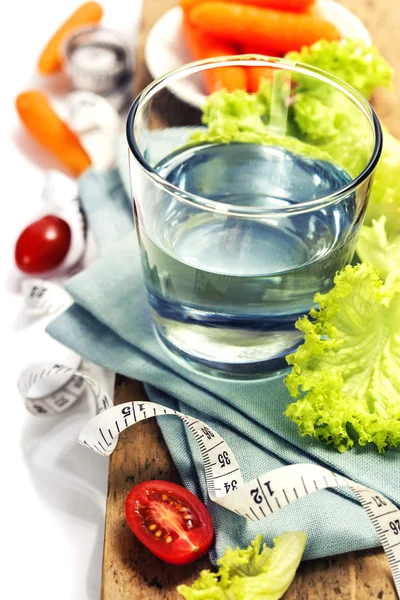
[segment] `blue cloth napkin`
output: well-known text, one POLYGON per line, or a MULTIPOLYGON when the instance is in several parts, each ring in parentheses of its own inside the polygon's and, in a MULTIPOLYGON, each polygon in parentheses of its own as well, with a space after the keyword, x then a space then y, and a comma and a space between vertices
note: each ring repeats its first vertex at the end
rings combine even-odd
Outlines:
MULTIPOLYGON (((48 331, 53 337, 94 362, 144 382, 150 399, 206 421, 222 435, 236 455, 245 481, 268 471, 290 463, 311 462, 327 466, 342 474, 373 488, 400 504, 400 452, 394 451, 381 456, 372 448, 356 448, 342 455, 312 439, 299 437, 297 427, 282 414, 290 398, 280 375, 267 380, 233 381, 213 378, 182 365, 160 343, 152 327, 141 271, 138 245, 134 229, 131 205, 117 171, 100 175, 89 171, 81 178, 80 189, 82 201, 102 256, 96 263, 70 280, 66 287, 75 300, 74 305, 50 324, 48 331)), ((311 495, 261 522, 252 523, 211 502, 206 493, 203 467, 196 443, 179 419, 169 416, 158 419, 166 442, 185 485, 204 500, 213 518, 216 535, 212 559, 221 556, 227 546, 247 546, 257 533, 262 533, 268 542, 285 530, 304 530, 308 535, 305 557, 310 559, 379 545, 378 539, 364 511, 351 494, 340 490, 326 490, 311 495)))

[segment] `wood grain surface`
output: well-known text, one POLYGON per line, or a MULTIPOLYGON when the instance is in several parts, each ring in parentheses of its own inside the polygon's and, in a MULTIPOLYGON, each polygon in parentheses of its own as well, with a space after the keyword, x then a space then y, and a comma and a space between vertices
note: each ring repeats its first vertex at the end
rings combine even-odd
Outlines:
MULTIPOLYGON (((156 478, 179 482, 179 477, 169 455, 155 420, 140 423, 121 434, 118 445, 110 460, 103 561, 102 590, 102 600, 178 600, 176 586, 180 583, 190 583, 196 578, 200 570, 210 566, 207 558, 185 567, 173 567, 165 564, 154 557, 140 544, 129 530, 124 517, 124 501, 131 487, 139 482, 156 478)), ((382 549, 356 552, 325 559, 303 562, 299 568, 295 580, 285 596, 285 600, 396 600, 396 594, 388 563, 382 549)), ((341 4, 349 8, 363 20, 371 33, 375 44, 398 72, 392 92, 380 91, 374 96, 374 105, 380 117, 394 135, 400 136, 400 37, 398 31, 400 24, 400 0, 340 0, 341 4)), ((152 26, 161 15, 176 4, 176 0, 144 0, 143 20, 139 40, 138 60, 135 82, 135 94, 152 80, 143 62, 143 49, 147 34, 152 26)), ((143 387, 139 382, 118 378, 115 395, 115 404, 133 400, 146 399, 143 387)))
MULTIPOLYGON (((156 600, 160 599, 170 600, 179 598, 174 588, 180 583, 190 583, 197 577, 199 570, 211 566, 207 557, 186 567, 173 567, 162 562, 152 555, 134 536, 127 525, 124 515, 124 504, 127 494, 135 484, 152 479, 162 479, 180 483, 178 474, 173 464, 155 419, 138 424, 122 433, 116 449, 110 460, 104 546, 102 588, 102 600, 156 600)), ((133 400, 148 400, 141 383, 124 379, 116 387, 115 400, 117 404, 133 400)))

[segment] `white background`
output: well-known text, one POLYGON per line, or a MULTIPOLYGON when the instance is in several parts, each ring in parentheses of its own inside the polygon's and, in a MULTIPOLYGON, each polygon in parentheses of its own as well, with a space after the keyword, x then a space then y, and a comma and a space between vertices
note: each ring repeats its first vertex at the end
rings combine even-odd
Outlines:
MULTIPOLYGON (((13 265, 13 251, 18 234, 32 219, 38 204, 46 169, 60 167, 28 137, 19 123, 14 106, 15 95, 29 87, 38 87, 56 97, 67 90, 64 77, 51 78, 47 81, 35 75, 36 62, 43 45, 58 26, 80 3, 73 0, 58 2, 46 0, 12 0, 3 11, 1 33, 2 80, 0 99, 1 188, 0 211, 0 288, 1 300, 0 323, 1 347, 1 493, 0 497, 1 521, 0 535, 1 553, 1 595, 9 600, 29 598, 44 600, 91 600, 99 598, 107 473, 107 461, 77 445, 77 434, 88 416, 87 404, 83 401, 65 417, 41 419, 28 415, 16 390, 16 380, 23 366, 43 359, 52 360, 52 349, 41 330, 25 318, 19 292, 20 279, 13 265)), ((142 0, 100 0, 106 12, 102 23, 126 33, 134 44, 134 33, 142 0)))

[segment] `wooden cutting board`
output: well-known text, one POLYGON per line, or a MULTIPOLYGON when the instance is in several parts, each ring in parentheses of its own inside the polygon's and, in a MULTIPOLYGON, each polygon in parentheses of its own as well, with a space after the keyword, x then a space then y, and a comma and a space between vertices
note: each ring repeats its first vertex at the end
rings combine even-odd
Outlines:
MULTIPOLYGON (((149 553, 136 539, 127 527, 124 517, 124 501, 131 487, 139 482, 151 479, 163 479, 179 482, 179 478, 155 420, 140 423, 121 434, 118 445, 110 460, 103 561, 102 586, 102 600, 178 600, 176 586, 180 583, 190 583, 197 577, 200 570, 211 567, 207 558, 185 567, 175 567, 164 564, 149 553)), ((356 552, 325 559, 303 562, 300 567, 294 582, 285 596, 285 600, 397 600, 388 563, 382 549, 356 552)), ((369 29, 376 44, 400 75, 400 0, 341 0, 341 4, 345 5, 361 18, 369 29)), ((139 39, 137 71, 135 81, 135 93, 139 92, 151 79, 143 60, 143 50, 147 34, 158 18, 176 4, 176 0, 144 0, 143 18, 139 39)), ((394 134, 400 137, 400 119, 397 112, 400 107, 400 79, 397 75, 394 90, 390 92, 380 91, 373 100, 379 115, 394 134)), ((143 387, 139 382, 117 377, 115 404, 136 400, 147 399, 143 387)))

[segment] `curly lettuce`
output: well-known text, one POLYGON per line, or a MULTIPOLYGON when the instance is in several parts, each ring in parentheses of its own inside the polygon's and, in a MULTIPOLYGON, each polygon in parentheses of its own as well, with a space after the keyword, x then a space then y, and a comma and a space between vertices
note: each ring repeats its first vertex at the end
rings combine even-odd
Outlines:
MULTIPOLYGON (((296 80, 297 89, 293 110, 293 117, 306 141, 316 144, 329 154, 334 162, 343 168, 355 178, 366 166, 372 151, 371 143, 367 143, 371 138, 368 123, 357 107, 343 93, 324 83, 303 75, 297 75, 296 80)), ((394 73, 389 65, 374 46, 366 46, 361 42, 349 39, 338 42, 328 42, 323 40, 309 47, 305 47, 299 52, 290 52, 284 57, 325 70, 351 85, 369 100, 376 87, 390 87, 394 73)))
POLYGON ((203 570, 199 577, 192 586, 181 585, 177 588, 179 593, 187 600, 279 600, 284 594, 292 582, 304 551, 307 537, 303 532, 287 532, 274 539, 274 547, 270 548, 262 542, 262 535, 258 535, 247 549, 227 549, 225 555, 218 561, 219 569, 217 573, 213 573, 208 570, 203 570))
POLYGON ((380 452, 400 445, 400 271, 391 272, 384 283, 370 264, 362 263, 354 267, 349 265, 335 277, 334 286, 327 294, 317 294, 314 299, 319 306, 297 322, 296 327, 304 333, 304 343, 286 359, 293 369, 284 382, 295 401, 287 406, 285 413, 299 428, 301 436, 312 436, 333 446, 342 453, 356 443, 361 446, 374 443, 380 452))
POLYGON ((293 117, 301 132, 305 142, 312 144, 329 155, 330 160, 348 172, 351 176, 355 177, 367 166, 372 150, 372 139, 370 126, 364 116, 350 100, 340 92, 323 85, 309 90, 297 92, 293 108, 293 117))
POLYGON ((335 90, 331 93, 327 94, 326 86, 309 91, 299 92, 296 95, 296 100, 294 108, 294 117, 301 131, 305 132, 309 140, 317 142, 324 141, 334 138, 341 133, 343 125, 352 125, 347 113, 348 101, 341 93, 335 90))
POLYGON ((351 85, 369 100, 376 87, 391 87, 393 71, 389 64, 380 54, 377 48, 373 45, 367 46, 358 40, 344 39, 345 40, 329 42, 324 39, 308 47, 304 46, 300 52, 289 52, 285 58, 312 66, 326 71, 351 85))
POLYGON ((256 94, 250 94, 244 91, 240 90, 229 92, 222 90, 212 94, 203 105, 202 122, 209 127, 206 131, 197 132, 191 137, 195 140, 196 134, 207 134, 207 141, 230 142, 232 137, 239 133, 248 133, 255 136, 268 134, 268 128, 265 123, 266 107, 256 94))
MULTIPOLYGON (((239 90, 232 93, 222 90, 211 95, 204 104, 202 121, 208 128, 200 129, 191 136, 190 143, 236 143, 275 144, 307 156, 328 160, 343 168, 355 178, 367 165, 372 149, 372 139, 368 123, 359 110, 343 93, 328 85, 315 79, 297 74, 292 75, 295 82, 294 95, 289 82, 283 73, 276 71, 271 80, 263 80, 256 95, 239 90), (293 139, 299 142, 295 150, 293 139), (300 142, 304 143, 305 147, 300 147, 300 142)), ((374 46, 365 47, 360 41, 344 40, 340 42, 321 41, 299 52, 288 53, 285 58, 303 62, 326 70, 351 84, 368 98, 377 86, 390 86, 393 72, 374 46)))
POLYGON ((393 237, 400 233, 400 142, 395 138, 383 127, 383 151, 377 167, 375 173, 370 195, 365 221, 365 225, 371 225, 374 220, 379 220, 382 216, 386 216, 386 232, 389 237, 393 237))
POLYGON ((276 76, 272 88, 270 80, 261 83, 258 93, 254 94, 239 90, 232 92, 221 90, 209 95, 202 108, 202 122, 208 128, 198 130, 191 135, 190 142, 204 142, 229 143, 233 141, 238 141, 246 143, 263 143, 263 139, 271 133, 270 123, 271 113, 271 104, 274 96, 274 116, 276 121, 276 111, 287 111, 285 104, 286 97, 289 92, 285 87, 281 77, 276 76))
MULTIPOLYGON (((312 143, 330 155, 331 159, 354 177, 358 175, 367 164, 372 150, 367 141, 370 137, 367 123, 355 106, 342 94, 324 84, 318 85, 309 78, 300 76, 293 108, 293 117, 304 137, 304 141, 312 143)), ((390 87, 394 73, 389 65, 374 46, 365 46, 360 42, 348 39, 338 42, 320 41, 310 47, 305 47, 299 52, 291 52, 286 57, 317 67, 333 74, 347 82, 369 99, 377 87, 390 87)), ((365 224, 371 227, 374 220, 378 221, 382 216, 386 216, 386 230, 389 240, 400 233, 400 143, 383 127, 383 151, 376 169, 365 219, 365 224)))
POLYGON ((375 173, 368 204, 364 224, 360 231, 359 239, 357 245, 357 253, 361 261, 369 262, 375 267, 381 277, 385 278, 395 270, 400 270, 400 142, 391 135, 387 130, 383 128, 383 151, 375 173))
MULTIPOLYGON (((190 139, 190 144, 207 143, 249 143, 284 147, 295 154, 335 163, 355 178, 367 166, 372 150, 372 139, 368 123, 354 104, 340 92, 324 84, 318 84, 308 77, 300 77, 296 80, 295 97, 289 99, 285 81, 278 73, 273 82, 264 80, 257 94, 250 94, 244 91, 228 92, 222 90, 211 95, 203 106, 203 123, 207 126, 193 133, 190 139), (277 135, 271 125, 271 112, 279 123, 286 116, 286 135, 277 135), (282 110, 281 116, 274 113, 282 110)), ((375 48, 353 40, 345 40, 340 42, 321 41, 299 52, 288 53, 287 58, 304 62, 330 72, 351 84, 368 98, 377 86, 390 86, 393 71, 375 48)), ((384 141, 382 154, 375 172, 365 219, 366 228, 361 232, 358 255, 363 259, 371 262, 372 239, 377 240, 373 223, 386 216, 385 233, 388 245, 385 253, 391 253, 397 246, 397 237, 400 233, 400 143, 384 128, 384 141)))
POLYGON ((222 90, 214 93, 208 98, 203 107, 202 122, 208 127, 199 129, 191 134, 189 144, 210 143, 249 143, 283 147, 288 150, 306 157, 329 161, 331 156, 321 148, 309 144, 293 136, 274 135, 271 131, 269 125, 270 111, 270 98, 268 92, 270 85, 267 81, 260 86, 259 94, 250 94, 240 90, 233 92, 222 90))
POLYGON ((361 261, 371 263, 377 271, 380 277, 384 279, 391 273, 400 269, 400 235, 393 236, 392 238, 388 238, 386 226, 387 219, 383 215, 378 221, 372 220, 372 226, 362 226, 357 245, 357 253, 361 261))

